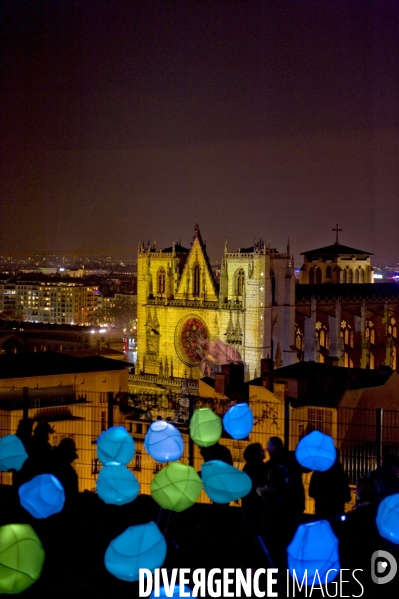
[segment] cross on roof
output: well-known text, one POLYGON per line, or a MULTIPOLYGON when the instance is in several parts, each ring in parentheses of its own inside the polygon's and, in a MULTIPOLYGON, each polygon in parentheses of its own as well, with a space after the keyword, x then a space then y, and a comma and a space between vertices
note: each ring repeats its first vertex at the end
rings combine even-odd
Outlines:
POLYGON ((336 239, 335 244, 339 245, 337 244, 339 244, 338 238, 338 235, 341 230, 342 233, 342 228, 339 228, 338 222, 335 229, 334 227, 333 229, 331 230, 336 232, 336 239))

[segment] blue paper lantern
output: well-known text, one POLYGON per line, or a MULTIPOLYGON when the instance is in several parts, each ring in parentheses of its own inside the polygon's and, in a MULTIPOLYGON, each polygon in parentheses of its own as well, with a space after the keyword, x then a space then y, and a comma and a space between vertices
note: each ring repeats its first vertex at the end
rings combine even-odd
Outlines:
POLYGON ((184 449, 184 442, 181 434, 177 428, 170 423, 162 420, 153 422, 147 431, 144 442, 145 448, 149 455, 157 461, 162 463, 170 461, 176 461, 182 456, 184 449))
POLYGON ((139 484, 133 473, 124 465, 117 463, 109 463, 102 468, 99 474, 96 487, 98 496, 107 504, 121 505, 132 502, 139 495, 139 484))
POLYGON ((165 560, 167 547, 165 539, 154 522, 130 527, 110 543, 105 554, 105 565, 108 571, 116 577, 126 581, 135 581, 139 580, 139 572, 140 568, 146 568, 152 571, 157 568, 160 568, 165 560))
POLYGON ((12 470, 20 470, 28 456, 21 440, 15 434, 3 436, 0 440, 0 470, 4 472, 12 470))
POLYGON ((329 570, 336 570, 336 572, 330 572, 328 576, 328 582, 332 581, 339 573, 340 567, 338 551, 338 540, 334 534, 329 523, 325 520, 322 520, 314 522, 301 524, 298 528, 292 541, 287 550, 288 556, 288 568, 292 577, 294 570, 298 580, 302 580, 305 574, 305 569, 307 572, 307 583, 311 585, 317 569, 321 580, 324 582, 326 575, 329 570))
POLYGON ((395 544, 399 544, 399 493, 385 497, 381 502, 378 508, 376 522, 380 535, 395 544))
POLYGON ((220 460, 212 460, 203 464, 201 471, 201 475, 205 491, 212 501, 223 504, 229 503, 245 496, 251 491, 252 486, 252 482, 249 476, 244 472, 220 460))
MULTIPOLYGON (((166 595, 166 591, 164 586, 160 586, 159 591, 159 597, 167 597, 165 596, 172 597, 194 597, 191 593, 191 589, 185 585, 184 584, 183 589, 184 595, 181 595, 180 586, 181 585, 176 584, 173 590, 173 594, 172 595, 170 594, 166 595)), ((155 591, 154 589, 149 597, 149 599, 155 599, 156 595, 155 596, 155 591)))
POLYGON ((333 439, 329 436, 319 431, 315 430, 301 439, 297 446, 295 454, 298 462, 303 466, 311 470, 326 471, 336 462, 336 451, 333 439))
POLYGON ((65 501, 65 495, 63 487, 59 480, 54 476, 50 474, 42 474, 35 477, 20 487, 18 491, 21 505, 33 516, 39 519, 44 518, 62 511, 65 501))
POLYGON ((98 437, 97 444, 97 454, 100 461, 103 465, 108 463, 115 462, 122 464, 127 465, 133 457, 135 452, 135 448, 134 441, 132 437, 123 426, 114 426, 105 431, 98 437))
POLYGON ((247 403, 239 403, 230 407, 223 418, 223 424, 224 428, 230 435, 234 439, 238 440, 246 438, 252 430, 254 421, 252 411, 247 403))

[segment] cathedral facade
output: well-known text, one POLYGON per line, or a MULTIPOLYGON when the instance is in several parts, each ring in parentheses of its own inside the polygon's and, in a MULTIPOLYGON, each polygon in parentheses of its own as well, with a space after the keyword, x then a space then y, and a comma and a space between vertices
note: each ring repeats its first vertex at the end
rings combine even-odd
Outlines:
POLYGON ((218 371, 221 364, 232 362, 244 362, 247 381, 260 373, 260 366, 262 358, 272 358, 277 366, 288 365, 297 361, 297 349, 295 345, 295 282, 293 258, 287 246, 287 253, 280 253, 260 240, 251 247, 229 252, 226 243, 221 264, 219 281, 215 277, 197 224, 190 249, 174 243, 170 248, 157 250, 155 245, 139 245, 137 270, 138 282, 137 300, 138 320, 138 363, 136 373, 197 379, 218 371))

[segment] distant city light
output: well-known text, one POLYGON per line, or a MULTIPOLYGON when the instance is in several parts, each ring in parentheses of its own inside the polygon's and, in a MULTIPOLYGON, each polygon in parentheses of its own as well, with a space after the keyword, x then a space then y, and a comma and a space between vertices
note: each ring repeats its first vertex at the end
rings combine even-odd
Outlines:
POLYGON ((374 274, 374 279, 382 279, 383 277, 383 275, 381 274, 374 274))

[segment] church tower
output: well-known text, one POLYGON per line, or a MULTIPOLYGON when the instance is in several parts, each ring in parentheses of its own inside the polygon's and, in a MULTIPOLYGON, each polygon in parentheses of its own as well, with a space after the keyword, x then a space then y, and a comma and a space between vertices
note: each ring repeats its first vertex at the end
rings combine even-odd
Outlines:
POLYGON ((332 230, 336 232, 336 240, 334 244, 313 250, 300 253, 304 256, 304 262, 300 271, 300 284, 349 283, 374 283, 373 269, 370 260, 371 253, 340 244, 338 234, 342 231, 337 223, 336 228, 332 230))

